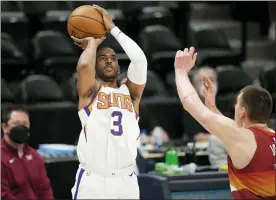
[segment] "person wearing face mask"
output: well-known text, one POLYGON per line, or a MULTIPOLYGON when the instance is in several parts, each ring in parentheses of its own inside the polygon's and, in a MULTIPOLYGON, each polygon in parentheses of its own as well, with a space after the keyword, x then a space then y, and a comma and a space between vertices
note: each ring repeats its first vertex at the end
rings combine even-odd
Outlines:
MULTIPOLYGON (((199 142, 202 141, 207 141, 209 142, 208 149, 209 161, 211 166, 215 168, 217 168, 223 165, 227 165, 227 154, 225 148, 223 144, 216 136, 212 135, 206 130, 197 122, 194 119, 193 122, 196 123, 196 131, 198 131, 194 136, 194 140, 199 142)), ((209 79, 211 81, 212 87, 212 95, 215 97, 217 93, 218 88, 217 75, 215 70, 216 69, 205 66, 197 70, 192 78, 192 82, 202 102, 205 102, 205 90, 206 90, 203 83, 203 80, 209 79)))
POLYGON ((30 133, 30 124, 28 112, 22 107, 17 105, 18 106, 10 106, 2 111, 2 126, 3 136, 1 142, 1 199, 5 200, 6 199, 10 200, 15 199, 45 199, 49 200, 54 199, 50 182, 48 178, 43 159, 38 152, 27 144, 30 133))
MULTIPOLYGON (((200 99, 204 102, 204 86, 202 82, 202 78, 203 76, 209 78, 212 82, 215 94, 216 93, 217 93, 218 84, 217 79, 217 75, 215 69, 206 66, 199 68, 194 75, 192 81, 194 86, 196 90, 199 95, 200 99)), ((202 127, 202 131, 198 132, 194 137, 195 140, 198 141, 207 141, 209 138, 210 134, 202 127)))

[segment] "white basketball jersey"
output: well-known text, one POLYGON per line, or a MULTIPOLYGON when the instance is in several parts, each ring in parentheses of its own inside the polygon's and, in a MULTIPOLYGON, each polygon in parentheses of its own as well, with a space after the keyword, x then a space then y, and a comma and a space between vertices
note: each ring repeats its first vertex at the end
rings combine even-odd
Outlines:
POLYGON ((138 144, 137 139, 139 137, 140 131, 138 124, 138 117, 135 112, 127 85, 123 84, 120 88, 113 88, 101 86, 92 99, 91 105, 79 111, 79 115, 83 128, 80 135, 77 150, 78 155, 81 167, 85 169, 106 168, 106 170, 114 170, 136 165, 137 145, 138 144))

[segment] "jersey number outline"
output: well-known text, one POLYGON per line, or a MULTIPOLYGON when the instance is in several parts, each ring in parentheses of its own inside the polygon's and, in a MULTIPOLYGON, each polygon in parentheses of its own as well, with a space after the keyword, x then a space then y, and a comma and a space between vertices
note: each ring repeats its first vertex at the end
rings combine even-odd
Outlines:
POLYGON ((112 115, 112 118, 117 118, 113 120, 113 125, 114 129, 111 129, 111 134, 115 136, 121 136, 123 134, 122 119, 122 112, 118 111, 113 111, 111 115, 112 115))

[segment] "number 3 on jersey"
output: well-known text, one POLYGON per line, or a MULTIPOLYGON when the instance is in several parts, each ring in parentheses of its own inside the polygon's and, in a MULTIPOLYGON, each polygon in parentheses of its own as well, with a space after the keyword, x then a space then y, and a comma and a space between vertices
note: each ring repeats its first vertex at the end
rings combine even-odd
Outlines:
POLYGON ((113 123, 113 127, 115 128, 111 129, 111 133, 115 136, 121 136, 123 134, 122 121, 122 113, 119 111, 116 111, 112 112, 113 123))

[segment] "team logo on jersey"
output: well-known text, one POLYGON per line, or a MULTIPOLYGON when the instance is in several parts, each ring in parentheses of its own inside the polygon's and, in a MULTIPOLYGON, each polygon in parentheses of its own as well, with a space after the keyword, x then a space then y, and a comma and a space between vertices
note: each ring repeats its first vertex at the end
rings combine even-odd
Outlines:
POLYGON ((113 93, 107 94, 103 92, 100 92, 98 95, 98 99, 97 108, 100 109, 107 109, 111 107, 117 107, 119 108, 128 110, 129 112, 133 112, 133 108, 131 99, 130 95, 126 95, 121 93, 113 93))

